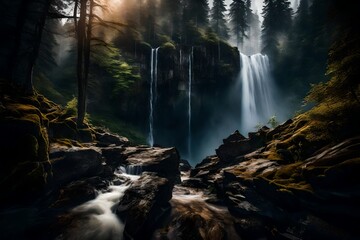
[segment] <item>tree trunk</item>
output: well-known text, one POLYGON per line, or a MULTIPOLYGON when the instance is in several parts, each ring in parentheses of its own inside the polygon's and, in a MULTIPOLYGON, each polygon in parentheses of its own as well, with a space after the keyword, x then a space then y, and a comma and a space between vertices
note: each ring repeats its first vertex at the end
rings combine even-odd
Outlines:
POLYGON ((85 117, 86 107, 86 84, 84 75, 84 60, 86 33, 86 26, 87 0, 80 0, 80 14, 77 31, 77 68, 78 90, 78 115, 77 122, 78 126, 82 126, 85 117))
POLYGON ((1 3, 2 10, 0 12, 2 24, 2 29, 0 29, 3 34, 1 40, 6 49, 1 50, 0 55, 0 77, 4 78, 25 93, 33 94, 32 75, 33 68, 38 54, 41 41, 41 37, 50 3, 50 0, 13 0, 5 3, 1 3))

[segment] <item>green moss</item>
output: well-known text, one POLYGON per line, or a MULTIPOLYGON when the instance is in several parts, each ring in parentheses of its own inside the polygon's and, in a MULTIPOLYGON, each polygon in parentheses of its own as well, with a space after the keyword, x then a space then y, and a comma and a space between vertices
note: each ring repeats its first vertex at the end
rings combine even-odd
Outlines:
POLYGON ((77 147, 83 147, 83 145, 79 142, 78 141, 66 138, 57 138, 52 140, 53 143, 56 143, 63 146, 69 147, 69 148, 74 146, 77 147))
POLYGON ((171 42, 164 42, 166 43, 162 44, 161 48, 162 48, 167 51, 175 51, 176 49, 175 45, 171 42))
POLYGON ((273 179, 288 179, 292 178, 294 174, 298 175, 298 173, 296 172, 300 171, 299 167, 300 167, 302 163, 298 162, 299 163, 290 164, 280 167, 276 172, 273 179))
POLYGON ((130 123, 125 122, 113 116, 106 114, 96 115, 98 114, 92 114, 90 117, 90 122, 95 125, 97 126, 101 126, 107 128, 112 132, 116 133, 122 136, 127 137, 130 141, 131 142, 135 144, 146 144, 146 138, 143 133, 142 133, 134 126, 130 123))

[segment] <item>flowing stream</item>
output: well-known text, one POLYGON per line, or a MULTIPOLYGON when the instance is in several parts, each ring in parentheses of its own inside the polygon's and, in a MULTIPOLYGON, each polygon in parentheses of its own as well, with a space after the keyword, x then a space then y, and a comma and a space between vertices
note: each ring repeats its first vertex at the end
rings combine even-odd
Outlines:
POLYGON ((273 93, 274 87, 270 73, 269 60, 266 55, 256 54, 250 56, 240 53, 241 65, 241 71, 239 77, 240 82, 241 80, 242 92, 241 115, 241 132, 245 133, 247 132, 254 131, 257 125, 265 125, 274 114, 274 110, 275 108, 273 100, 273 93))
POLYGON ((77 224, 75 228, 70 229, 65 239, 75 240, 91 240, 114 239, 123 240, 123 235, 124 225, 114 212, 118 203, 119 203, 125 192, 130 186, 132 182, 136 181, 141 176, 137 176, 126 173, 128 170, 122 167, 114 173, 117 177, 106 191, 99 192, 97 197, 93 200, 87 202, 73 209, 72 213, 82 216, 77 224), (115 181, 120 181, 121 185, 115 185, 115 181))
POLYGON ((154 111, 157 98, 157 85, 158 65, 158 53, 159 47, 151 50, 151 71, 150 92, 150 96, 149 103, 150 107, 149 120, 149 130, 148 143, 152 148, 154 144, 154 111))

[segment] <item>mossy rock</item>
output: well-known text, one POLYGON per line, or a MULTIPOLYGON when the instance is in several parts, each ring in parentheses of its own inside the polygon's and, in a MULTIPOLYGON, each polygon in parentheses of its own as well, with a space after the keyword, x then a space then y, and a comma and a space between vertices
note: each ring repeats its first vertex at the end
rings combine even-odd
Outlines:
POLYGON ((35 95, 34 96, 18 97, 6 97, 3 102, 3 110, 0 116, 0 131, 3 135, 0 139, 0 145, 1 161, 0 172, 1 176, 0 180, 0 184, 3 190, 8 192, 9 198, 18 194, 31 195, 32 191, 38 192, 44 187, 52 173, 48 155, 49 149, 48 133, 46 128, 48 121, 44 114, 38 109, 41 105, 42 98, 35 95))
POLYGON ((95 138, 94 134, 92 133, 91 129, 87 128, 83 129, 79 129, 78 131, 79 139, 81 142, 93 142, 95 138))
POLYGON ((11 201, 12 203, 19 202, 25 202, 29 198, 33 198, 39 194, 44 188, 52 176, 51 171, 51 166, 49 162, 21 162, 12 168, 12 171, 4 176, 0 182, 0 186, 3 191, 7 193, 0 196, 0 202, 6 201, 11 201))
POLYGON ((50 137, 53 138, 67 138, 75 140, 77 140, 79 139, 77 131, 76 123, 70 120, 66 120, 64 121, 53 121, 49 123, 49 129, 50 137))
POLYGON ((41 151, 47 152, 47 147, 48 143, 46 130, 41 125, 38 115, 31 114, 19 119, 15 118, 7 118, 0 122, 0 130, 4 136, 0 140, 0 148, 2 153, 11 158, 15 162, 21 162, 34 160, 41 156, 43 157, 39 161, 45 161, 48 159, 44 155, 39 153, 41 151))

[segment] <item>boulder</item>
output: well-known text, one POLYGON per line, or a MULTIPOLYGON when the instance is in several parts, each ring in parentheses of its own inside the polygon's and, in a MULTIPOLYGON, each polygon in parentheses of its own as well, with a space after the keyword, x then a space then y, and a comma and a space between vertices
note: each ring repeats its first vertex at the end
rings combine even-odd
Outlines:
POLYGON ((182 172, 186 172, 191 170, 192 168, 189 162, 186 160, 181 159, 180 162, 179 166, 179 170, 182 172))
POLYGON ((239 157, 243 156, 260 148, 264 146, 266 141, 266 133, 270 130, 266 127, 262 127, 258 132, 249 133, 249 138, 246 138, 237 131, 231 135, 227 138, 223 140, 224 144, 221 145, 216 151, 217 156, 223 161, 230 162, 234 160, 239 157))
POLYGON ((144 171, 157 173, 161 177, 167 178, 170 182, 175 183, 180 181, 180 175, 179 166, 180 158, 178 152, 175 148, 147 148, 139 146, 141 147, 128 147, 124 150, 123 154, 126 158, 125 162, 129 169, 135 168, 138 175, 139 173, 144 171))
POLYGON ((125 137, 124 137, 114 134, 106 132, 101 132, 103 133, 96 133, 96 139, 98 142, 98 146, 108 146, 112 145, 121 146, 128 146, 129 144, 129 140, 125 137))
POLYGON ((225 139, 223 139, 223 143, 226 144, 230 142, 235 142, 247 139, 237 130, 235 132, 225 139))
POLYGON ((95 176, 102 173, 103 169, 103 164, 101 156, 101 152, 95 148, 76 147, 68 148, 61 147, 63 148, 52 148, 50 152, 50 161, 52 165, 53 171, 53 179, 55 184, 61 184, 77 180, 83 177, 90 177, 95 176))
POLYGON ((123 146, 117 146, 115 147, 107 147, 101 148, 102 154, 107 165, 113 167, 111 168, 116 168, 120 166, 121 164, 125 164, 126 157, 123 153, 125 149, 123 146))
POLYGON ((55 203, 50 207, 55 208, 64 208, 68 209, 72 207, 74 207, 83 203, 90 200, 94 199, 96 196, 95 188, 89 183, 85 181, 81 180, 70 183, 69 185, 68 185, 60 189, 59 196, 55 203))
POLYGON ((249 140, 244 140, 242 141, 234 142, 230 142, 226 144, 221 145, 217 150, 216 148, 216 153, 222 161, 231 161, 235 159, 235 158, 246 154, 256 149, 257 148, 254 148, 249 140))
POLYGON ((172 198, 173 185, 167 179, 159 177, 154 173, 150 173, 144 172, 138 180, 139 181, 134 182, 129 189, 127 189, 117 208, 116 213, 125 224, 124 233, 124 239, 150 239, 153 231, 154 231, 161 218, 170 208, 168 201, 172 198))

